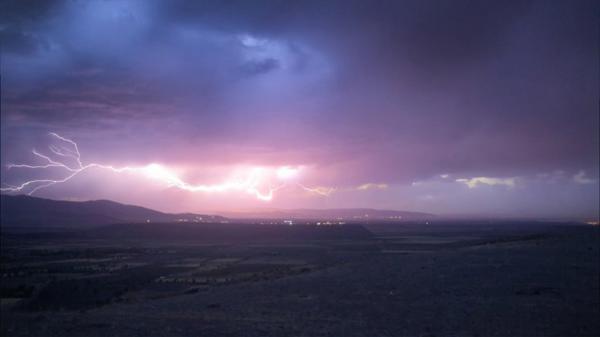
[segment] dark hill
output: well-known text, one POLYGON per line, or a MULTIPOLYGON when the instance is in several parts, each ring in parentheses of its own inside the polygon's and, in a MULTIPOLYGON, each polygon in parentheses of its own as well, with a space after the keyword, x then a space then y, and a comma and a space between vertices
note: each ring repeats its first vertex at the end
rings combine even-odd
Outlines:
POLYGON ((7 195, 1 195, 0 204, 0 223, 3 228, 87 228, 96 226, 120 223, 145 222, 172 222, 184 220, 189 221, 218 222, 226 219, 222 217, 196 214, 175 214, 165 213, 138 206, 126 205, 111 201, 103 200, 77 202, 46 199, 22 195, 13 196, 7 195))

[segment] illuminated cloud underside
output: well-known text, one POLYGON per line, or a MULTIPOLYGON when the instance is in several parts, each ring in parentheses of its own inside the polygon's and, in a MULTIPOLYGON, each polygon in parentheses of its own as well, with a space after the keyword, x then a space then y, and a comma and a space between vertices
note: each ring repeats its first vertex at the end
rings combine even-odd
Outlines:
POLYGON ((378 189, 387 189, 389 186, 387 184, 379 183, 381 184, 371 183, 365 183, 367 184, 363 184, 357 187, 357 190, 361 190, 378 189))
POLYGON ((514 187, 516 183, 516 178, 503 178, 481 177, 476 177, 468 179, 456 179, 456 182, 462 183, 466 184, 469 188, 475 188, 481 184, 493 186, 496 185, 502 185, 506 186, 510 188, 514 187))

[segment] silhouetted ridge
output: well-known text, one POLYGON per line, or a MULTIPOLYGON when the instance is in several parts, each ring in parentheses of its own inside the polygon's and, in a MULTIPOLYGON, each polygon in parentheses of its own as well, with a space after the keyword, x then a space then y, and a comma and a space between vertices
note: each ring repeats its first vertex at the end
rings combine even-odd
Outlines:
POLYGON ((86 201, 78 202, 46 199, 22 195, 13 196, 7 195, 1 195, 0 210, 0 222, 3 227, 63 227, 82 228, 119 223, 144 222, 148 221, 155 222, 171 222, 183 220, 190 221, 222 221, 223 217, 187 213, 183 214, 176 214, 164 213, 143 207, 123 204, 107 200, 86 201))
POLYGON ((334 209, 263 209, 235 212, 225 212, 221 214, 230 218, 279 219, 299 219, 322 220, 366 221, 371 220, 379 221, 384 220, 390 220, 394 221, 405 220, 415 220, 430 219, 435 217, 435 215, 428 213, 407 211, 389 210, 362 208, 338 208, 334 209))

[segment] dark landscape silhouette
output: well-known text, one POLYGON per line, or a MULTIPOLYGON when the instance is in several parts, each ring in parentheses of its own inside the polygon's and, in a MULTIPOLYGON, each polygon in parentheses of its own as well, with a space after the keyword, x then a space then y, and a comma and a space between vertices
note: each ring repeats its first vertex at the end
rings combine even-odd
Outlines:
MULTIPOLYGON (((599 227, 581 223, 492 220, 458 221, 429 216, 426 220, 364 220, 340 224, 331 219, 306 219, 290 223, 288 218, 234 220, 219 216, 188 214, 189 218, 109 201, 67 202, 20 196, 2 196, 2 291, 2 335, 67 336, 147 335, 152 336, 193 335, 300 335, 389 336, 422 335, 423 331, 436 336, 463 335, 497 335, 592 336, 598 331, 600 264, 599 227), (213 222, 192 222, 198 216, 213 222), (77 228, 75 220, 85 224, 77 228)), ((329 216, 333 211, 315 213, 329 216)))

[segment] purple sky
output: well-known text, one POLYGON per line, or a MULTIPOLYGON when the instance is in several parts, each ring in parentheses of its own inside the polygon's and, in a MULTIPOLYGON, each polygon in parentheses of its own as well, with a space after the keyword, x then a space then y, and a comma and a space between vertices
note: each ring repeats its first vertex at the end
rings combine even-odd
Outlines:
POLYGON ((560 217, 599 217, 599 176, 599 3, 595 1, 152 1, 3 1, 0 7, 1 69, 2 76, 1 155, 3 188, 50 175, 55 180, 66 174, 59 169, 6 169, 6 164, 44 164, 30 150, 46 151, 54 140, 47 136, 51 131, 78 142, 82 162, 135 167, 158 163, 190 184, 220 184, 257 166, 272 171, 287 165, 299 171, 289 186, 276 191, 272 201, 260 201, 251 194, 233 190, 215 193, 193 192, 166 185, 143 176, 89 169, 67 182, 36 191, 35 196, 69 199, 109 199, 171 211, 199 211, 267 207, 296 208, 366 207, 400 209, 446 214, 560 217), (331 192, 327 196, 297 186, 331 192))

